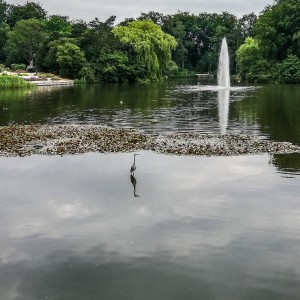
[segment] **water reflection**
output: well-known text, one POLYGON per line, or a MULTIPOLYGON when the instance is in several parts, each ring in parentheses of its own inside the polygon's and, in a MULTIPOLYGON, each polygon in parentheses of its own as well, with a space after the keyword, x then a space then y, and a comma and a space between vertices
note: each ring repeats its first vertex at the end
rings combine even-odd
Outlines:
POLYGON ((299 103, 300 95, 300 85, 268 85, 257 88, 231 87, 230 92, 230 116, 226 117, 227 108, 226 103, 228 96, 225 91, 219 93, 216 86, 199 85, 197 80, 170 80, 166 83, 143 85, 79 85, 55 89, 40 89, 30 92, 26 90, 0 90, 0 107, 7 107, 6 111, 0 109, 0 125, 17 124, 47 123, 52 124, 62 123, 83 124, 100 124, 119 128, 130 127, 154 133, 188 132, 219 133, 221 127, 222 132, 240 134, 247 134, 256 135, 278 141, 289 141, 300 145, 300 107, 299 103), (223 99, 218 109, 217 98, 223 99))
POLYGON ((218 92, 218 100, 219 118, 219 122, 220 126, 221 134, 226 134, 227 130, 228 123, 229 105, 230 90, 228 89, 220 89, 218 92))
MULTIPOLYGON (((95 85, 67 87, 58 89, 38 89, 30 93, 18 94, 13 92, 0 94, 0 106, 8 107, 8 113, 0 111, 0 126, 14 123, 23 124, 41 123, 56 124, 97 124, 127 129, 129 127, 154 133, 188 132, 193 131, 209 133, 219 133, 216 86, 199 86, 197 81, 188 80, 189 84, 196 83, 188 86, 186 81, 169 81, 162 84, 132 85, 95 85)), ((233 98, 241 100, 250 92, 242 88, 235 88, 233 98)), ((240 124, 230 123, 233 128, 240 130, 240 124)), ((244 127, 243 131, 250 129, 244 127)))
POLYGON ((130 179, 133 186, 134 192, 134 197, 140 197, 140 196, 136 194, 136 189, 137 181, 134 175, 134 174, 133 172, 130 176, 130 179))
POLYGON ((136 156, 140 155, 136 153, 134 155, 134 160, 132 165, 130 169, 130 174, 131 172, 130 179, 134 189, 134 196, 136 197, 140 197, 140 196, 136 194, 136 189, 137 181, 134 174, 136 169, 136 156))
POLYGON ((128 168, 132 163, 132 154, 89 154, 74 156, 54 157, 34 156, 23 158, 0 158, 0 229, 0 296, 6 300, 31 299, 100 299, 160 299, 164 300, 185 299, 235 299, 238 294, 240 299, 298 299, 300 291, 300 255, 299 250, 300 206, 298 199, 300 192, 300 175, 292 179, 282 177, 273 165, 269 164, 270 156, 264 155, 229 157, 183 157, 142 152, 143 163, 137 170, 143 181, 140 191, 142 196, 138 202, 132 196, 132 186, 128 179, 128 168))
POLYGON ((300 154, 298 153, 293 153, 289 154, 277 154, 273 155, 270 162, 275 166, 280 173, 293 176, 300 175, 300 154))

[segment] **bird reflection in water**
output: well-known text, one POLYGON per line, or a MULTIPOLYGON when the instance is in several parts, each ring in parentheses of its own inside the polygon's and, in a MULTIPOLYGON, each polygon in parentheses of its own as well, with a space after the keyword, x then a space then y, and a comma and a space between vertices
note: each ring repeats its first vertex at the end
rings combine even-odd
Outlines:
POLYGON ((136 194, 136 189, 137 181, 133 174, 130 175, 131 182, 133 186, 134 190, 134 197, 140 197, 140 196, 136 194))
POLYGON ((134 160, 133 164, 130 169, 130 179, 134 189, 134 196, 136 197, 140 197, 140 196, 136 194, 136 189, 137 181, 134 175, 134 173, 136 169, 136 163, 135 165, 136 156, 140 154, 134 154, 134 160))

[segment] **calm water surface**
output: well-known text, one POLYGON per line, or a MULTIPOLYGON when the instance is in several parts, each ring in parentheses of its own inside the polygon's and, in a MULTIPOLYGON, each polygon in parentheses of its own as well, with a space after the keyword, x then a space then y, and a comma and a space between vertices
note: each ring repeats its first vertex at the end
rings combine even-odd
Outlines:
MULTIPOLYGON (((34 156, 22 158, 0 158, 0 300, 26 300, 49 299, 61 300, 102 299, 140 300, 225 299, 300 299, 300 237, 300 154, 226 157, 181 157, 142 151, 137 158, 137 168, 134 178, 130 177, 129 170, 133 160, 133 154, 88 154, 72 156, 34 156)), ((273 85, 246 89, 235 88, 226 96, 218 91, 205 88, 197 83, 184 81, 155 85, 131 85, 79 86, 61 89, 45 89, 33 91, 0 91, 0 106, 8 108, 0 111, 0 125, 15 124, 50 123, 103 124, 118 127, 133 127, 154 133, 183 132, 181 131, 245 133, 280 141, 289 141, 300 145, 300 86, 273 85), (229 106, 228 110, 217 101, 222 97, 228 97, 229 106)))

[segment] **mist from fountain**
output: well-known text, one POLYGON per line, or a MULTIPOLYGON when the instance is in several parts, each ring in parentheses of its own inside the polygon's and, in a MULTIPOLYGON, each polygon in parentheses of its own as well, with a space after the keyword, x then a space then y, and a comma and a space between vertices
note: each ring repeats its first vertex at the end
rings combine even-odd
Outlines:
POLYGON ((218 75, 218 87, 225 88, 230 88, 230 81, 229 56, 227 42, 226 38, 224 37, 222 41, 220 54, 219 56, 218 75))

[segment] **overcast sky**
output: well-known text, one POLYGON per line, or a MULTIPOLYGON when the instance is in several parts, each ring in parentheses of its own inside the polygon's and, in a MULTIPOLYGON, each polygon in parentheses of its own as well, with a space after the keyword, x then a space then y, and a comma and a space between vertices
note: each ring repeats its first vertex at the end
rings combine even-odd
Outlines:
MULTIPOLYGON (((188 11, 191 13, 197 14, 203 12, 215 12, 219 13, 223 11, 227 11, 240 17, 245 14, 253 12, 259 14, 267 4, 273 4, 273 0, 150 0, 146 1, 140 0, 41 0, 33 2, 39 2, 48 13, 49 14, 57 14, 69 16, 72 19, 82 19, 89 21, 97 17, 101 20, 105 20, 111 15, 116 15, 118 22, 130 17, 138 17, 141 12, 156 11, 166 14, 172 14, 178 11, 188 11)), ((26 0, 5 0, 11 4, 22 4, 26 3, 26 0)))

